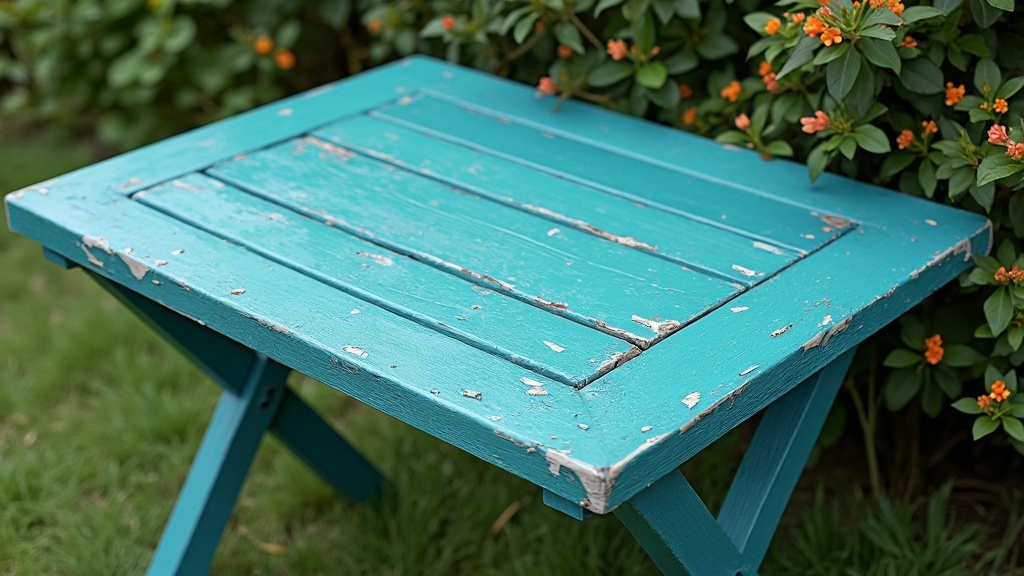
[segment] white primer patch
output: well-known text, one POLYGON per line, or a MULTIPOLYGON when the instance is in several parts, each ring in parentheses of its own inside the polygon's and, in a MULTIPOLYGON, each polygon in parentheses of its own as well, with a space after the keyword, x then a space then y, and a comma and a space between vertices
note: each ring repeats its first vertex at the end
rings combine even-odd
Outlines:
POLYGON ((731 312, 736 313, 742 312, 750 309, 746 306, 738 306, 736 307, 732 307, 730 308, 731 312))
POLYGON ((82 243, 86 246, 92 248, 96 248, 101 250, 109 255, 113 255, 114 253, 109 244, 103 237, 82 236, 82 243))
POLYGON ((240 289, 234 289, 230 290, 230 294, 233 295, 240 295, 245 294, 246 290, 244 289, 238 288, 240 289))
POLYGON ((482 400, 482 393, 478 391, 470 390, 464 390, 461 394, 465 397, 477 400, 482 400))
POLYGON ((754 241, 753 246, 754 248, 766 251, 775 255, 783 255, 784 253, 781 249, 766 243, 758 241, 754 241))
POLYGON ((530 387, 525 393, 532 396, 544 396, 548 395, 547 390, 541 387, 530 387))
POLYGON ((142 280, 143 278, 150 269, 146 264, 129 255, 126 250, 126 253, 117 254, 128 267, 132 275, 138 280, 142 280))
POLYGON ((367 358, 369 354, 362 349, 358 347, 354 346, 346 346, 342 349, 346 352, 357 356, 363 358, 367 358))
POLYGON ((361 313, 361 311, 357 308, 355 308, 351 310, 349 314, 352 315, 357 315, 361 313))
POLYGON ((747 277, 756 277, 761 276, 764 274, 744 267, 737 264, 732 265, 732 269, 747 277))
POLYGON ((558 353, 564 352, 565 348, 559 345, 546 340, 542 342, 549 348, 555 352, 558 353))
POLYGON ((386 256, 368 252, 360 251, 356 253, 359 256, 366 257, 383 266, 393 266, 393 261, 391 257, 386 256))
POLYGON ((749 374, 755 370, 760 366, 757 365, 753 365, 739 373, 739 376, 745 376, 749 374))
POLYGON ((685 405, 690 409, 694 408, 700 400, 701 396, 699 392, 692 392, 683 398, 681 402, 685 405))
POLYGON ((547 236, 551 237, 559 233, 560 229, 556 227, 557 228, 553 228, 547 232, 547 236))
POLYGON ((524 377, 520 379, 522 383, 526 384, 532 387, 542 387, 545 385, 538 381, 528 377, 524 377))
POLYGON ((682 326, 680 322, 673 320, 658 321, 644 318, 637 315, 632 315, 631 320, 644 326, 659 334, 664 334, 675 330, 682 326))

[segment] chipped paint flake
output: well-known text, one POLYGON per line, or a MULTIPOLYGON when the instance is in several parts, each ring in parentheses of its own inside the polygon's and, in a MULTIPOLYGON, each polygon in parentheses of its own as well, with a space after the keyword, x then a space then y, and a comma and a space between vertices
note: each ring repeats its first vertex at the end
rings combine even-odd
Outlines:
POLYGON ((829 325, 832 321, 832 316, 830 315, 826 315, 822 320, 822 322, 818 324, 818 327, 823 327, 829 325))
POLYGON ((670 320, 660 321, 643 318, 637 315, 632 315, 631 320, 642 325, 661 335, 673 332, 681 326, 681 323, 675 320, 670 320))
POLYGON ((546 389, 538 387, 530 387, 525 393, 532 396, 545 396, 549 394, 546 389))
POLYGON ((937 226, 938 224, 935 220, 931 219, 925 219, 924 222, 929 225, 932 226, 937 226))
POLYGON ((813 348, 826 345, 833 336, 845 330, 852 322, 853 317, 851 315, 830 328, 830 329, 820 332, 805 343, 801 350, 805 352, 813 348))
POLYGON ((127 265, 132 276, 136 278, 136 280, 142 280, 143 278, 150 269, 147 265, 131 256, 128 249, 125 253, 118 254, 122 261, 127 265))
POLYGON ((285 108, 278 111, 276 115, 283 117, 291 116, 294 112, 292 108, 285 108))
POLYGON ((185 253, 187 251, 183 248, 178 248, 180 249, 173 250, 170 255, 177 256, 178 256, 185 253))
POLYGON ((839 229, 843 229, 850 226, 851 222, 847 219, 839 216, 831 215, 821 215, 821 220, 832 227, 839 229))
POLYGON ((793 323, 774 331, 770 335, 771 338, 775 338, 784 334, 793 327, 793 323))
POLYGON ((230 294, 233 295, 240 295, 245 294, 246 290, 245 289, 237 288, 239 289, 234 289, 230 290, 230 294))
POLYGON ((687 408, 692 409, 697 405, 701 398, 701 393, 696 391, 691 393, 684 397, 681 401, 687 408))
POLYGON ((113 255, 114 253, 107 240, 101 237, 94 237, 86 235, 82 237, 81 241, 86 247, 99 249, 108 254, 109 255, 113 255))
POLYGON ((104 263, 95 257, 89 250, 85 245, 79 244, 79 246, 85 254, 89 262, 94 265, 98 267, 103 267, 104 263))
POLYGON ((577 425, 580 429, 585 431, 589 429, 589 426, 585 424, 581 423, 578 423, 577 425))
POLYGON ((363 257, 368 258, 379 264, 383 266, 393 266, 393 259, 390 257, 373 253, 362 251, 357 251, 356 254, 363 257))
POLYGON ((352 315, 357 315, 361 313, 361 311, 357 308, 355 308, 351 310, 349 314, 352 315))
POLYGON ((525 384, 532 387, 543 387, 545 384, 534 379, 528 377, 524 377, 519 380, 525 384))
POLYGON ((641 427, 641 433, 646 433, 650 431, 653 428, 650 426, 645 426, 641 427))
POLYGON ((743 312, 749 310, 749 307, 745 306, 735 306, 737 307, 732 307, 730 308, 731 312, 736 313, 743 312))
POLYGON ((739 376, 745 376, 756 370, 759 366, 757 365, 752 365, 741 372, 740 371, 739 376))
POLYGON ((191 184, 182 180, 173 180, 171 183, 172 186, 189 191, 200 191, 203 189, 201 187, 191 184))
POLYGON ((763 276, 763 273, 759 272, 749 269, 737 264, 735 264, 730 267, 734 270, 745 276, 750 277, 756 277, 763 276))
POLYGON ((342 147, 308 136, 302 139, 303 142, 313 145, 325 151, 345 159, 356 157, 355 153, 342 147))
POLYGON ((498 415, 494 415, 496 416, 491 416, 490 419, 492 421, 500 421, 502 418, 502 416, 498 415))
POLYGON ((601 363, 601 364, 598 368, 598 373, 603 374, 617 367, 641 353, 640 348, 634 347, 627 351, 622 353, 613 353, 609 359, 601 363))
POLYGON ((784 254, 783 250, 769 244, 763 242, 757 241, 753 241, 753 247, 757 249, 763 250, 775 255, 782 255, 784 254))
POLYGON ((547 232, 547 236, 551 237, 559 233, 560 229, 556 227, 551 229, 547 232))
POLYGON ((362 349, 358 347, 354 346, 344 346, 343 351, 361 358, 368 358, 368 353, 362 349))
POLYGON ((470 390, 462 390, 462 396, 473 399, 478 400, 482 400, 482 393, 478 391, 470 390))
POLYGON ((566 303, 558 302, 553 302, 544 299, 540 296, 535 297, 535 301, 543 306, 550 308, 561 310, 565 310, 569 307, 566 303))
POLYGON ((554 352, 559 353, 564 352, 565 348, 564 347, 546 340, 542 342, 554 352))
POLYGON ((165 266, 168 262, 169 261, 163 260, 158 260, 160 259, 154 261, 154 262, 156 266, 165 266))

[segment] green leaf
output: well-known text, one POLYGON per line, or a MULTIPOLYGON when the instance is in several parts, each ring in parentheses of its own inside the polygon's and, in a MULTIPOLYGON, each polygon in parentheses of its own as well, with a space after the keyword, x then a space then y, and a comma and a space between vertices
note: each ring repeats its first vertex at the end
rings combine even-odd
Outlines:
POLYGON ((995 95, 996 98, 1008 99, 1024 88, 1024 76, 1019 76, 1008 79, 1000 86, 995 95))
POLYGON ((921 354, 910 350, 900 348, 892 351, 888 354, 883 363, 885 366, 893 368, 906 368, 917 365, 923 362, 923 358, 921 354))
POLYGON ((943 75, 941 70, 927 58, 919 57, 908 61, 904 61, 899 76, 901 82, 909 91, 919 94, 937 94, 944 91, 943 75))
POLYGON ((961 398, 951 405, 954 409, 967 414, 981 414, 982 410, 977 405, 977 401, 972 398, 961 398))
POLYGON ((855 50, 849 50, 839 58, 829 63, 826 68, 826 77, 828 90, 831 95, 838 100, 843 100, 852 88, 860 70, 862 60, 859 52, 855 50))
POLYGON ((891 411, 896 411, 904 407, 917 394, 921 387, 922 381, 921 375, 914 369, 907 368, 893 371, 889 376, 884 387, 883 392, 887 408, 891 411))
POLYGON ((913 6, 905 9, 902 15, 903 23, 907 25, 923 20, 940 17, 944 18, 946 13, 939 9, 927 6, 913 6))
POLYGON ((1024 442, 1024 424, 1022 424, 1020 420, 1012 416, 1004 415, 1002 418, 1002 424, 1004 429, 1010 437, 1020 442, 1024 442))
POLYGON ((814 51, 822 45, 819 40, 802 35, 796 47, 790 55, 786 62, 777 74, 777 79, 780 80, 788 74, 802 66, 811 60, 814 56, 814 51))
POLYGON ((862 38, 873 38, 885 41, 891 41, 896 37, 896 33, 891 28, 877 27, 873 27, 862 30, 858 35, 862 38))
POLYGON ((986 300, 983 306, 987 322, 992 330, 993 334, 998 335, 1004 331, 1013 317, 1013 308, 1007 287, 1000 287, 986 300))
POLYGON ((884 132, 876 126, 869 124, 865 124, 854 128, 853 135, 860 147, 872 153, 887 153, 891 151, 891 146, 884 132))
POLYGON ((904 151, 896 151, 891 154, 887 155, 880 169, 880 175, 887 179, 909 167, 917 157, 915 154, 904 151))
POLYGON ((870 38, 866 38, 859 41, 857 46, 868 60, 877 66, 894 70, 898 75, 901 70, 901 60, 895 48, 891 42, 870 38))
POLYGON ((853 160, 857 149, 857 140, 851 135, 849 136, 841 136, 839 142, 839 150, 848 160, 853 160))
POLYGON ((992 59, 981 59, 975 64, 974 84, 976 89, 983 94, 987 96, 997 89, 1001 85, 1002 81, 1001 73, 997 64, 992 59), (989 90, 984 90, 987 85, 989 90))
POLYGON ((704 36, 694 47, 698 54, 706 60, 717 60, 739 52, 739 45, 731 36, 724 34, 704 36))
POLYGON ((987 0, 988 4, 1000 10, 1011 12, 1014 10, 1014 0, 987 0))
POLYGON ((580 54, 584 53, 583 41, 580 32, 575 25, 570 22, 563 21, 555 25, 553 30, 556 40, 561 44, 567 46, 577 53, 580 54))
POLYGON ((535 22, 539 19, 539 15, 535 12, 528 15, 516 24, 513 30, 513 38, 517 44, 522 44, 532 31, 533 31, 535 22))
POLYGON ((1020 349, 1022 343, 1024 343, 1024 326, 1014 326, 1007 331, 1007 335, 1008 343, 1013 350, 1016 351, 1020 349))
POLYGON ((688 72, 697 68, 700 63, 700 60, 692 48, 688 47, 678 51, 670 57, 664 60, 664 64, 668 73, 672 75, 682 74, 688 72))
POLYGON ((736 130, 727 130, 715 137, 715 141, 724 144, 742 144, 744 145, 750 141, 750 138, 743 132, 736 130))
POLYGON ((617 6, 623 3, 626 0, 600 0, 597 4, 595 8, 594 15, 596 17, 600 15, 603 11, 609 8, 617 6))
POLYGON ((973 348, 969 346, 961 344, 949 344, 944 347, 945 352, 942 361, 954 367, 969 367, 984 361, 986 357, 973 348))
POLYGON ((595 87, 606 87, 614 84, 632 76, 635 70, 633 64, 625 61, 609 61, 592 70, 587 77, 588 84, 595 87))
POLYGON ((650 100, 659 107, 666 110, 673 110, 678 106, 680 99, 679 86, 673 79, 669 79, 658 89, 649 91, 650 100))
POLYGON ((841 57, 852 48, 852 43, 843 43, 826 49, 819 50, 812 61, 814 65, 818 66, 826 64, 841 57))
POLYGON ((983 28, 988 28, 998 20, 1003 13, 1002 11, 993 7, 985 0, 968 0, 971 16, 978 25, 983 28))
POLYGON ((995 195, 995 185, 993 182, 989 182, 978 187, 977 183, 973 183, 969 188, 971 196, 983 207, 988 211, 990 211, 994 201, 995 195))
POLYGON ((769 143, 764 147, 763 151, 773 156, 782 157, 790 157, 794 154, 791 145, 787 142, 781 140, 777 140, 769 143))
POLYGON ((940 364, 929 369, 933 377, 934 382, 943 392, 948 398, 954 398, 960 395, 963 387, 960 378, 954 369, 944 364, 940 364))
POLYGON ((960 37, 955 44, 964 52, 983 58, 991 58, 991 52, 986 42, 984 37, 979 34, 968 34, 960 37))
POLYGON ((778 17, 773 14, 766 12, 753 12, 746 14, 743 18, 744 22, 752 29, 759 34, 763 34, 767 23, 771 19, 778 19, 778 17))
POLYGON ((631 29, 637 49, 642 53, 649 53, 656 43, 656 30, 654 20, 650 11, 646 11, 641 15, 632 21, 631 25, 631 29))
POLYGON ((927 197, 931 198, 934 194, 937 184, 937 180, 935 174, 935 167, 930 160, 926 159, 921 162, 918 171, 918 180, 927 197))
POLYGON ((1024 170, 1024 162, 1014 160, 1002 152, 998 152, 985 157, 980 164, 978 170, 978 187, 1015 174, 1024 170))
POLYGON ((816 181, 828 166, 828 164, 832 161, 833 155, 825 151, 823 144, 819 144, 808 154, 807 163, 809 171, 809 178, 812 183, 816 181))
POLYGON ((676 0, 676 12, 681 18, 694 19, 699 19, 701 16, 701 12, 698 0, 676 0))
POLYGON ((667 72, 664 65, 660 62, 650 62, 641 66, 637 72, 635 77, 638 84, 647 88, 654 90, 660 89, 667 79, 667 72))
POLYGON ((899 318, 901 329, 900 338, 909 348, 922 352, 926 349, 925 340, 929 337, 926 328, 916 317, 911 314, 905 314, 899 318))
POLYGON ((985 436, 995 431, 999 426, 999 420, 995 420, 987 415, 983 415, 975 420, 972 430, 973 439, 976 441, 985 436))

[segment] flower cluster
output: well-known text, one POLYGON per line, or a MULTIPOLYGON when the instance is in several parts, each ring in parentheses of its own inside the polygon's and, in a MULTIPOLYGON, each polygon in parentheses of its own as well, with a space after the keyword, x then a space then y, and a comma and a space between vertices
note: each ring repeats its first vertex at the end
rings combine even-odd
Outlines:
POLYGON ((1008 272, 1004 266, 1000 266, 993 274, 994 280, 1002 285, 1006 285, 1012 282, 1016 284, 1024 284, 1024 271, 1016 266, 1012 266, 1008 272))
POLYGON ((932 365, 936 365, 940 363, 944 356, 943 340, 940 334, 935 334, 925 340, 926 349, 924 353, 925 360, 932 365))
POLYGON ((1006 127, 995 123, 988 131, 987 135, 989 143, 998 146, 1002 146, 1007 148, 1006 155, 1013 160, 1021 160, 1024 156, 1024 142, 1019 143, 1009 138, 1006 127))

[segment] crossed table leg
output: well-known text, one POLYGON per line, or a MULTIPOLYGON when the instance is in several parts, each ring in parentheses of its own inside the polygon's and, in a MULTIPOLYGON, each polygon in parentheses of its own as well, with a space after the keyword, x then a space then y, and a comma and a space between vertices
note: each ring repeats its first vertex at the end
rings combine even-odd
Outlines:
MULTIPOLYGON (((166 308, 93 274, 98 282, 181 351, 224 389, 148 571, 149 576, 206 573, 264 433, 269 431, 341 493, 358 502, 379 497, 385 481, 379 472, 284 384, 290 369, 166 308)), ((665 574, 751 576, 757 573, 786 505, 822 427, 854 354, 852 348, 770 406, 766 411, 716 520, 678 470, 671 472, 614 511, 665 574)), ((585 516, 581 508, 547 492, 544 501, 580 519, 585 516)))

